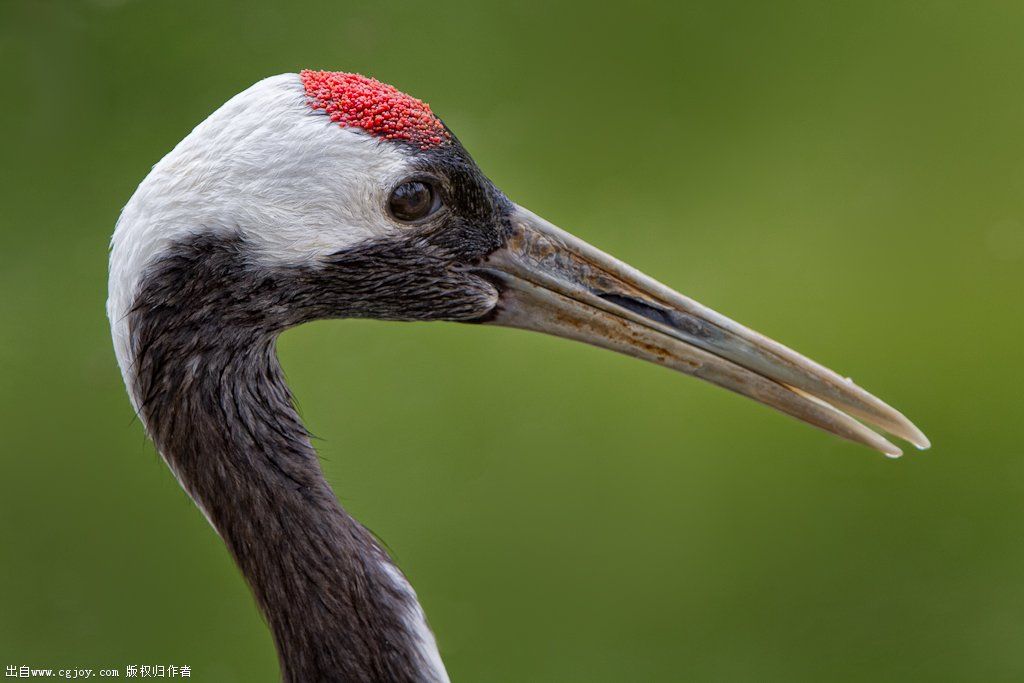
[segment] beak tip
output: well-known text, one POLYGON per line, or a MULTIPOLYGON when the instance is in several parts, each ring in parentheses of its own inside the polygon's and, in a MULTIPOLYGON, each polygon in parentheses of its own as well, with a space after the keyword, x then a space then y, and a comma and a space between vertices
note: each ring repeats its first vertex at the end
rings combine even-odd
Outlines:
POLYGON ((868 429, 864 429, 858 437, 853 439, 867 446, 891 459, 896 459, 903 456, 903 452, 900 448, 878 433, 868 429))
POLYGON ((910 432, 907 436, 907 441, 913 445, 919 450, 923 451, 928 449, 931 447, 931 443, 927 436, 919 429, 908 421, 910 432))

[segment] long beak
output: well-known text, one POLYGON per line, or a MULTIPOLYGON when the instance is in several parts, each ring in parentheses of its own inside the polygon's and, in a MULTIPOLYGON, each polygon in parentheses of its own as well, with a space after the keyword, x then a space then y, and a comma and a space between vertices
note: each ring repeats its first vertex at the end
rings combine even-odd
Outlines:
POLYGON ((502 299, 489 323, 537 331, 581 341, 655 363, 700 378, 753 399, 831 433, 872 448, 892 458, 902 455, 901 450, 864 424, 870 425, 903 439, 922 449, 930 447, 929 439, 902 414, 843 377, 784 346, 721 315, 680 294, 520 207, 513 216, 514 232, 506 246, 495 252, 477 269, 500 287, 502 299))

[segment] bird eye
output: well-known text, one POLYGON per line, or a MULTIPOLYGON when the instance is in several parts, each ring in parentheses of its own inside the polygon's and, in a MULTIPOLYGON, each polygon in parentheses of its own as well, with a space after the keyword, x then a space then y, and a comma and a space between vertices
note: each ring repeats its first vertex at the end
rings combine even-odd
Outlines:
POLYGON ((440 197, 431 184, 421 181, 410 181, 402 184, 394 189, 389 199, 389 209, 392 215, 400 221, 411 222, 423 219, 437 211, 440 207, 440 197))

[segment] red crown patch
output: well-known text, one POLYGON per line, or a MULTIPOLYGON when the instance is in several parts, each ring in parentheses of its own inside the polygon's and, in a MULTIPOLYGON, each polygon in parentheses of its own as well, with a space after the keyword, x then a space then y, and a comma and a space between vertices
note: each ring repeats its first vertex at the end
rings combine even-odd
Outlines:
POLYGON ((352 73, 304 70, 300 74, 311 108, 324 111, 342 127, 359 127, 374 136, 390 140, 405 140, 425 149, 448 142, 452 137, 427 104, 375 79, 352 73))

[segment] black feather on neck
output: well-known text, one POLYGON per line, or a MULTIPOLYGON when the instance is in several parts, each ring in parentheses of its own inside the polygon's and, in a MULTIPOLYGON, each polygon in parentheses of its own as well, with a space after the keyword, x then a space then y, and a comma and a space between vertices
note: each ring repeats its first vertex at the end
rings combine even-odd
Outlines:
POLYGON ((175 246, 145 274, 128 321, 134 359, 131 373, 138 410, 161 454, 225 542, 249 584, 273 633, 285 682, 417 682, 438 680, 410 625, 420 612, 413 595, 371 535, 341 508, 323 474, 305 428, 295 410, 273 347, 280 330, 299 321, 289 317, 309 275, 300 271, 256 269, 247 265, 240 238, 203 237, 175 246))

